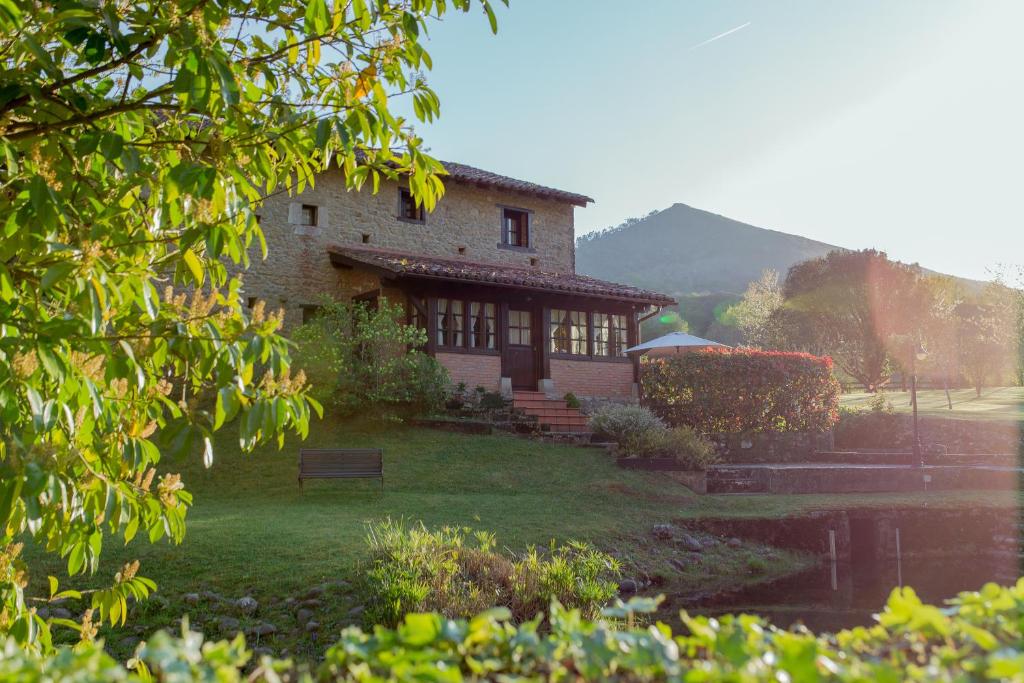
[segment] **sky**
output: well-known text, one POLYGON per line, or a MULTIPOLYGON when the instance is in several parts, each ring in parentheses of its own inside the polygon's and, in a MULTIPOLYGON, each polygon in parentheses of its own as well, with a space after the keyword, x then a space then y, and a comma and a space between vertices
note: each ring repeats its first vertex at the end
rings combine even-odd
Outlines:
POLYGON ((589 195, 597 202, 575 213, 578 235, 681 202, 753 224, 852 248, 875 247, 892 257, 960 276, 989 279, 994 269, 1024 261, 1024 0, 861 0, 857 2, 708 0, 512 0, 509 8, 498 8, 499 35, 492 35, 481 12, 449 17, 431 27, 429 47, 435 65, 428 78, 443 103, 439 122, 417 126, 434 156, 589 195))

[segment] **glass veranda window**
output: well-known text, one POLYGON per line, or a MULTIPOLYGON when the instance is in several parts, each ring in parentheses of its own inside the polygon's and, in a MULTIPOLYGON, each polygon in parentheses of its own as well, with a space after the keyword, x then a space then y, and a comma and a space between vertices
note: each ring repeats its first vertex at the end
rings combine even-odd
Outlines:
POLYGON ((598 356, 620 357, 625 355, 625 350, 628 346, 628 330, 625 315, 594 313, 594 354, 598 356))
POLYGON ((550 334, 550 349, 552 353, 579 355, 586 355, 588 342, 587 323, 587 313, 582 311, 571 311, 560 309, 551 309, 550 334))
POLYGON ((470 302, 470 314, 471 326, 469 338, 470 348, 496 349, 495 328, 495 304, 489 303, 470 302))

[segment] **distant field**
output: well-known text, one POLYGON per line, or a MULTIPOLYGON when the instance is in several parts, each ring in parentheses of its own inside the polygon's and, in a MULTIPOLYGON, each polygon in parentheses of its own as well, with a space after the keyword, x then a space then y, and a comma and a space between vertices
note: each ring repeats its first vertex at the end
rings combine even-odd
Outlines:
MULTIPOLYGON (((1024 420, 1024 387, 994 387, 983 389, 981 397, 977 396, 974 389, 957 389, 949 391, 953 409, 949 409, 945 392, 941 390, 923 390, 918 392, 919 414, 923 416, 978 420, 1024 420)), ((884 393, 897 412, 911 412, 910 393, 896 390, 884 393)), ((866 407, 875 395, 864 393, 851 393, 841 396, 841 405, 849 407, 866 407)))

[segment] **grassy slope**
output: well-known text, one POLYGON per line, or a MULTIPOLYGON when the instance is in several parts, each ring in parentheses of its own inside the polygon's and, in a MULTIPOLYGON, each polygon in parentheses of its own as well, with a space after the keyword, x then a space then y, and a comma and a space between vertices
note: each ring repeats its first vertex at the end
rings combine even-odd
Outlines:
MULTIPOLYGON (((957 389, 949 391, 954 409, 949 409, 944 391, 931 389, 918 391, 919 414, 923 416, 976 420, 1024 420, 1024 387, 994 387, 983 389, 981 397, 977 396, 974 389, 957 389)), ((897 412, 906 413, 911 412, 909 392, 891 391, 885 395, 897 412)), ((852 393, 841 396, 841 405, 851 407, 867 407, 874 395, 864 393, 852 393)))
MULTIPOLYGON (((627 574, 664 574, 670 582, 659 589, 668 592, 717 589, 776 576, 807 565, 808 559, 747 544, 738 550, 719 544, 681 572, 667 563, 680 552, 650 539, 651 526, 679 517, 724 516, 779 516, 802 511, 860 506, 927 505, 1015 505, 1015 496, 987 493, 844 496, 699 496, 657 474, 619 470, 606 452, 547 444, 506 436, 466 436, 399 426, 373 430, 326 421, 314 427, 308 446, 379 446, 385 449, 386 486, 382 493, 376 481, 315 481, 301 495, 295 480, 297 442, 288 443, 283 453, 269 447, 243 457, 226 434, 220 441, 214 466, 207 471, 193 461, 179 466, 196 499, 183 546, 138 541, 125 549, 113 538, 107 540, 99 576, 105 582, 126 559, 140 558, 143 573, 159 583, 162 606, 146 605, 131 620, 139 634, 164 626, 186 611, 209 632, 216 616, 211 605, 187 606, 180 600, 183 593, 208 589, 230 598, 251 594, 262 604, 258 617, 293 630, 291 612, 280 601, 323 582, 349 577, 364 555, 364 522, 389 516, 421 520, 429 525, 459 524, 494 530, 500 543, 516 550, 557 539, 582 538, 627 559, 627 574)), ((322 618, 325 633, 337 633, 359 596, 345 593, 327 604, 322 618)), ((315 653, 316 643, 295 644, 305 636, 294 631, 273 637, 271 645, 315 653)), ((62 575, 60 563, 29 550, 52 573, 62 575)), ((41 592, 44 575, 37 571, 33 577, 35 591, 41 592)), ((70 584, 80 587, 99 580, 75 578, 70 584)), ((122 632, 108 636, 115 643, 122 632)))

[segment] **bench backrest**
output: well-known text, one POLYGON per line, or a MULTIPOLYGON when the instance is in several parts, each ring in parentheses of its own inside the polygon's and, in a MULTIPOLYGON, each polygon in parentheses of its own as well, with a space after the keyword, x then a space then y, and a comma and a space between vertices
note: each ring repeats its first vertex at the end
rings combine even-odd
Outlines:
POLYGON ((299 474, 300 478, 363 477, 375 477, 383 475, 383 460, 382 449, 299 449, 299 474))

